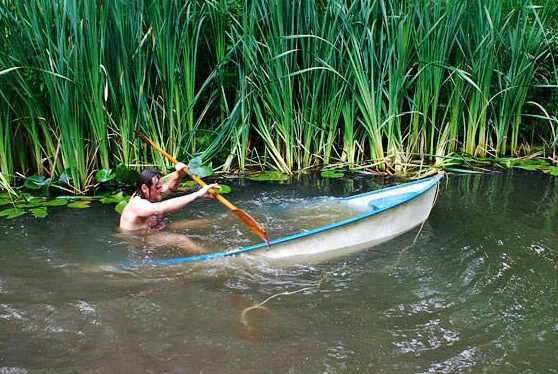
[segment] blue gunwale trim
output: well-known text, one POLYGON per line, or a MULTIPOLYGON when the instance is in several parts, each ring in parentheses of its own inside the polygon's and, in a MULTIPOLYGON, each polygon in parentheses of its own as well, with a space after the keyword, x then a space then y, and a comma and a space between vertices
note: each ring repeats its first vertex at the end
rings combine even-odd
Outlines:
MULTIPOLYGON (((275 245, 295 240, 304 237, 313 235, 358 221, 394 208, 409 201, 426 192, 436 185, 445 177, 442 173, 432 177, 372 191, 353 196, 334 199, 341 201, 351 200, 388 191, 407 187, 415 184, 424 183, 425 187, 418 191, 411 194, 405 198, 391 205, 359 215, 341 221, 304 232, 299 233, 276 239, 270 241, 270 245, 275 245)), ((123 264, 126 267, 155 266, 160 265, 169 265, 221 258, 234 256, 240 254, 267 247, 265 243, 258 244, 229 251, 224 251, 201 255, 166 259, 158 259, 141 261, 134 261, 123 264)))

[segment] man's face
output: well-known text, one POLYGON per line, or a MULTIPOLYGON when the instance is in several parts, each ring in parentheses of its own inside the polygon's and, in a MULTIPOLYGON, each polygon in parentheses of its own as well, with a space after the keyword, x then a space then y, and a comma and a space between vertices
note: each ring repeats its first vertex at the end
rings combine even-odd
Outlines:
POLYGON ((148 188, 145 184, 144 187, 148 192, 143 194, 148 196, 146 196, 147 200, 153 203, 162 201, 162 191, 163 183, 161 179, 157 177, 153 177, 152 181, 152 185, 148 188))

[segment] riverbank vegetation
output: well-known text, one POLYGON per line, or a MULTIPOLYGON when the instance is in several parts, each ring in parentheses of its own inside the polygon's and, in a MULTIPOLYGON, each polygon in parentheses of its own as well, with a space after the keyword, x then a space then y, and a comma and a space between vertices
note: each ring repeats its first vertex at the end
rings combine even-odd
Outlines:
POLYGON ((72 193, 86 193, 96 184, 113 178, 118 167, 125 182, 126 172, 151 163, 164 168, 166 160, 135 138, 134 131, 139 129, 181 161, 198 156, 220 171, 256 169, 276 170, 290 174, 314 168, 339 168, 396 174, 410 173, 426 165, 451 168, 473 159, 513 166, 519 157, 538 155, 547 171, 555 173, 558 130, 557 4, 553 1, 499 0, 398 1, 394 0, 206 0, 99 0, 93 2, 72 0, 0 1, 0 184, 6 189, 16 185, 55 186, 72 193))

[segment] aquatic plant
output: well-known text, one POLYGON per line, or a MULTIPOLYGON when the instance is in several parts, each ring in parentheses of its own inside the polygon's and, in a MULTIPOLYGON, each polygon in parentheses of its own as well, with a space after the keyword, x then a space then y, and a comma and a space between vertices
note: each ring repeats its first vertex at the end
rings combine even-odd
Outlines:
POLYGON ((518 154, 522 143, 539 141, 539 135, 549 149, 555 149, 557 140, 556 104, 536 97, 556 92, 555 50, 551 34, 558 10, 555 4, 546 0, 454 0, 448 1, 344 0, 263 0, 189 0, 182 2, 167 0, 100 0, 95 5, 75 0, 38 0, 22 2, 0 1, 0 168, 4 188, 25 182, 27 176, 38 175, 73 193, 93 192, 99 170, 136 169, 146 165, 168 166, 163 157, 135 141, 134 130, 141 130, 176 157, 185 160, 198 156, 222 170, 272 169, 287 174, 333 164, 377 172, 404 173, 430 165, 443 166, 448 156, 462 153, 482 158, 488 155, 501 158, 518 154), (532 111, 544 119, 525 128, 525 119, 532 111))

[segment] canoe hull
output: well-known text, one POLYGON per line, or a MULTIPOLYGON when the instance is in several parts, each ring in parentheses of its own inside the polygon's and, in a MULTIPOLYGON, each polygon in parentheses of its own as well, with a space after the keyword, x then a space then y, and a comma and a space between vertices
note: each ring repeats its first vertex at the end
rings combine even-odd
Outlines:
POLYGON ((436 187, 431 189, 399 205, 355 221, 345 223, 329 229, 286 242, 275 244, 270 248, 256 253, 270 260, 280 260, 301 263, 324 261, 356 253, 383 243, 415 228, 423 223, 428 217, 433 206, 437 191, 436 187))

